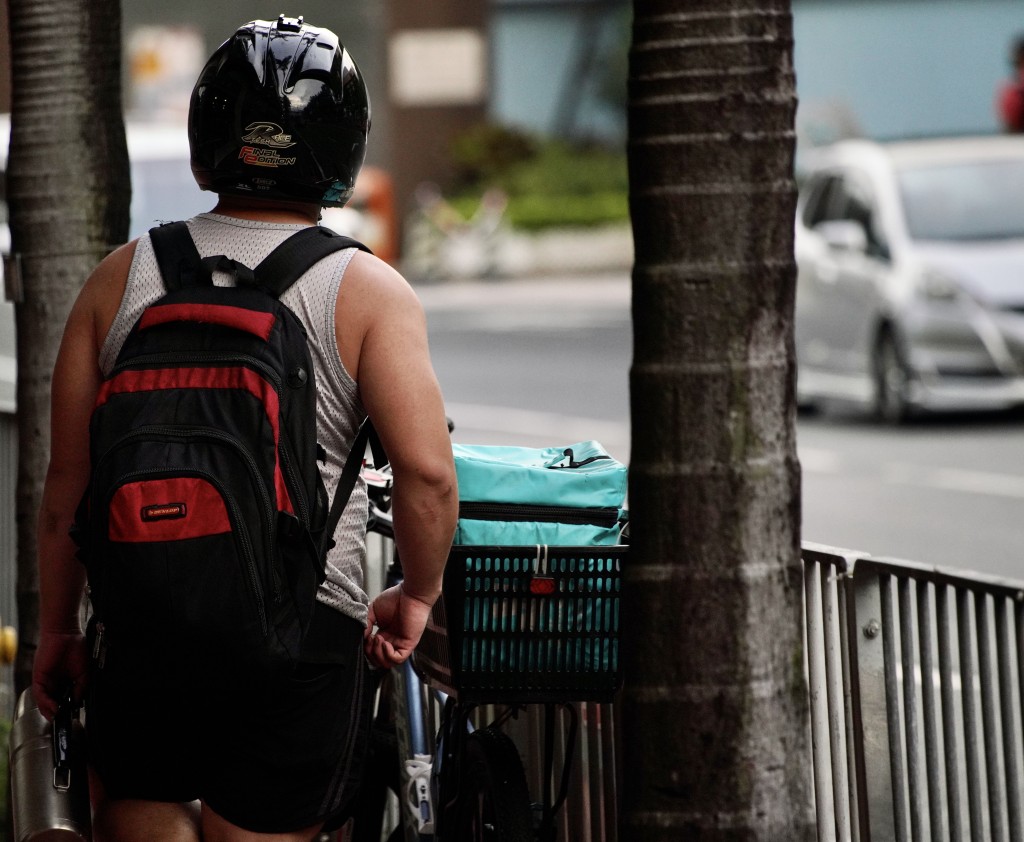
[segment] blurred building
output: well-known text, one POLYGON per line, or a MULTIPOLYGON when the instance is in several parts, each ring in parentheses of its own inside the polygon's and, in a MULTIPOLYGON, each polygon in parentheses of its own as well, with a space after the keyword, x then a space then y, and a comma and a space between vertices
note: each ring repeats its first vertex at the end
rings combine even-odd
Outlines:
POLYGON ((1017 0, 892 0, 793 0, 796 72, 799 98, 798 125, 802 141, 820 143, 851 133, 876 138, 998 132, 994 100, 997 84, 1010 73, 1009 54, 1011 39, 1024 29, 1024 6, 1017 0))
POLYGON ((493 55, 493 81, 488 113, 496 120, 540 134, 624 144, 626 132, 625 105, 632 3, 627 0, 490 0, 490 42, 493 55))
MULTIPOLYGON (((339 4, 326 0, 304 0, 300 7, 283 10, 336 29, 357 58, 368 79, 375 106, 372 162, 388 165, 392 156, 401 156, 401 137, 391 129, 394 62, 430 44, 409 45, 408 31, 438 30, 430 38, 439 55, 447 49, 453 60, 481 61, 485 85, 470 84, 458 92, 464 108, 467 91, 480 93, 479 109, 491 118, 540 132, 579 134, 617 140, 624 138, 625 55, 631 6, 629 0, 453 0, 339 4), (481 35, 482 51, 465 40, 467 31, 481 35)), ((1024 27, 1019 0, 792 0, 795 29, 795 56, 803 133, 814 140, 829 137, 834 127, 880 136, 996 131, 992 102, 995 85, 1008 73, 1007 52, 1010 39, 1024 27)), ((137 0, 122 7, 126 46, 152 36, 157 29, 196 32, 205 55, 239 23, 254 16, 277 16, 278 6, 261 9, 241 0, 224 0, 215 4, 184 0, 170 5, 156 0, 137 0)), ((0 44, 0 112, 9 108, 9 71, 5 38, 0 44)), ((465 70, 465 77, 480 73, 479 64, 465 70)), ((426 85, 431 75, 427 67, 419 80, 426 85)), ((5 18, 8 0, 0 0, 5 18)))
MULTIPOLYGON (((448 150, 452 139, 470 125, 490 118, 532 131, 623 142, 625 135, 624 98, 630 0, 393 0, 387 3, 354 3, 341 6, 329 0, 306 0, 292 8, 259 8, 241 0, 222 0, 216 4, 187 0, 169 4, 156 0, 138 0, 122 5, 126 106, 137 116, 161 119, 179 119, 187 108, 187 98, 200 63, 239 24, 254 17, 272 18, 282 11, 334 29, 357 60, 367 80, 373 108, 373 126, 367 161, 392 173, 399 202, 421 181, 445 182, 449 174, 448 150)), ((6 38, 0 45, 0 112, 9 110, 9 56, 6 38)), ((0 1, 6 19, 7 0, 0 1)))

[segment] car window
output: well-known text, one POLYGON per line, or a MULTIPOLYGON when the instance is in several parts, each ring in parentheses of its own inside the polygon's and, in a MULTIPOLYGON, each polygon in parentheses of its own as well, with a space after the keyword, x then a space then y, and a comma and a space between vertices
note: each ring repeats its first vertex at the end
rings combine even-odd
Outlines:
POLYGON ((827 214, 831 196, 838 180, 836 176, 828 174, 819 174, 810 178, 807 184, 803 215, 803 222, 808 228, 812 228, 821 222, 829 218, 827 214))
POLYGON ((913 239, 955 241, 1018 238, 1024 237, 1024 158, 1017 159, 972 161, 950 165, 905 169, 899 173, 898 180, 908 231, 913 239))
POLYGON ((867 178, 860 173, 851 171, 843 174, 837 181, 831 198, 828 219, 849 220, 857 223, 864 229, 868 244, 868 253, 881 257, 888 256, 888 247, 877 211, 877 200, 867 178))

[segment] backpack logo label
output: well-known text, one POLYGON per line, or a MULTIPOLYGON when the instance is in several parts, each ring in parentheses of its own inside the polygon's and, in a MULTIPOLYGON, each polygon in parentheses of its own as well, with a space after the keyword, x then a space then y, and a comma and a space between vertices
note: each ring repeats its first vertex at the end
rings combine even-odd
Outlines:
POLYGON ((241 141, 248 144, 281 149, 295 145, 291 135, 285 133, 281 127, 274 123, 258 121, 250 124, 246 127, 247 134, 242 137, 241 141))
POLYGON ((146 506, 141 509, 141 519, 146 522, 161 520, 185 518, 187 512, 186 505, 183 501, 179 503, 169 503, 146 506))

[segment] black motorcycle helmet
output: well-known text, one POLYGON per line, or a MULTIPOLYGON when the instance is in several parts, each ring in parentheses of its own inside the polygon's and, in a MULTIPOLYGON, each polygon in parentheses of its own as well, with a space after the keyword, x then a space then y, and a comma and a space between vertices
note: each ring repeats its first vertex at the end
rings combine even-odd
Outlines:
POLYGON ((364 157, 370 121, 370 104, 363 78, 348 52, 333 32, 282 15, 275 23, 258 20, 246 24, 214 52, 201 73, 191 96, 188 124, 192 172, 201 189, 227 194, 297 201, 337 207, 348 201, 364 157))

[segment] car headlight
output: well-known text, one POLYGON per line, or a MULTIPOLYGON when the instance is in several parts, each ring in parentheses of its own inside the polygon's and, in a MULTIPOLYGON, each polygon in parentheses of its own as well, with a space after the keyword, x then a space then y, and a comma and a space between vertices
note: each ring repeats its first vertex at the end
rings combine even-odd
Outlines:
POLYGON ((962 298, 966 295, 964 288, 954 277, 940 270, 932 268, 927 268, 921 272, 918 289, 921 295, 929 300, 937 302, 952 302, 962 298))

